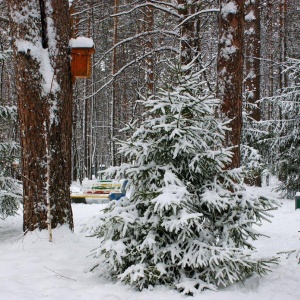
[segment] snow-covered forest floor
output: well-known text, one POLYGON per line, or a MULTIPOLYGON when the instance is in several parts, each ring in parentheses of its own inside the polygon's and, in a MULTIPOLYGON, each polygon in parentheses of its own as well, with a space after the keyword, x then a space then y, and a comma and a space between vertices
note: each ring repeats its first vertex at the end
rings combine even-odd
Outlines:
MULTIPOLYGON (((89 268, 96 263, 95 259, 89 255, 90 251, 96 247, 98 243, 96 238, 86 237, 81 231, 82 225, 99 211, 106 204, 73 204, 75 230, 73 234, 66 228, 55 229, 53 233, 53 243, 48 242, 47 232, 35 232, 22 236, 22 210, 17 217, 11 217, 4 221, 0 220, 0 299, 9 300, 61 299, 66 300, 86 299, 91 300, 161 300, 170 299, 174 300, 185 299, 218 300, 269 300, 300 300, 300 267, 294 254, 287 259, 287 255, 276 253, 300 248, 300 210, 295 210, 294 201, 283 199, 281 207, 273 212, 274 217, 272 223, 265 222, 259 230, 270 237, 261 237, 256 243, 258 257, 280 256, 279 264, 273 266, 271 274, 261 277, 256 275, 246 280, 244 284, 240 283, 227 288, 221 289, 217 292, 206 291, 191 298, 180 294, 163 286, 141 292, 133 291, 129 287, 113 283, 100 278, 97 273, 88 272, 89 268)), ((277 197, 272 191, 272 187, 263 187, 260 192, 277 197)), ((259 188, 248 188, 256 193, 259 188)))

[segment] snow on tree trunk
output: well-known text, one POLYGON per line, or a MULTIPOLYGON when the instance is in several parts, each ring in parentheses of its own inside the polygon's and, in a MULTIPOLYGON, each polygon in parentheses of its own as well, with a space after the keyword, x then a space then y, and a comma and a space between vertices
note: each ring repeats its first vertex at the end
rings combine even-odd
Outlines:
POLYGON ((254 120, 259 121, 260 119, 260 110, 258 106, 257 102, 260 98, 260 0, 250 1, 250 0, 245 3, 246 7, 245 16, 245 45, 246 65, 245 63, 246 69, 245 88, 246 98, 246 102, 250 104, 254 104, 256 106, 251 106, 250 109, 251 114, 250 115, 254 120))
POLYGON ((70 199, 71 143, 72 99, 72 92, 68 45, 70 37, 70 29, 69 4, 67 0, 9 0, 12 31, 18 99, 18 108, 20 124, 20 131, 22 154, 24 201, 24 220, 23 227, 24 231, 33 230, 37 228, 44 229, 48 228, 47 205, 50 205, 50 213, 51 225, 54 229, 58 224, 67 224, 73 229, 72 211, 70 199))
POLYGON ((246 114, 244 115, 243 134, 243 142, 242 155, 243 164, 247 166, 252 176, 246 179, 247 184, 261 186, 261 179, 259 165, 261 157, 255 148, 259 147, 255 143, 258 135, 256 129, 257 125, 257 121, 260 121, 260 106, 258 102, 260 99, 260 53, 261 48, 260 27, 260 0, 249 0, 245 2, 245 41, 244 45, 245 61, 245 77, 244 81, 245 101, 246 114), (252 136, 255 131, 256 137, 252 136))
MULTIPOLYGON (((154 60, 153 53, 146 58, 145 63, 145 79, 147 88, 146 91, 147 94, 150 95, 154 93, 154 60)), ((153 7, 149 5, 144 8, 144 24, 143 28, 144 32, 152 32, 154 29, 154 9, 153 7)), ((147 38, 146 36, 145 48, 145 52, 151 53, 154 49, 154 40, 153 36, 148 36, 147 38)))
POLYGON ((242 94, 243 72, 243 47, 244 25, 244 1, 240 0, 221 0, 220 3, 219 30, 219 42, 218 65, 218 96, 222 101, 221 117, 226 121, 231 120, 230 125, 231 131, 227 132, 225 144, 233 147, 233 155, 231 167, 240 167, 240 146, 242 122, 242 94))

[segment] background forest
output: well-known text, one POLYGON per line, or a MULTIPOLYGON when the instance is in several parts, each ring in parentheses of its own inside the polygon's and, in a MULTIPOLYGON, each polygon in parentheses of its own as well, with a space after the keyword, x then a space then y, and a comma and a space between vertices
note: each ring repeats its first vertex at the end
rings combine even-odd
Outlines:
MULTIPOLYGON (((130 1, 116 0, 112 1, 74 0, 71 7, 72 21, 72 37, 85 36, 94 39, 96 51, 93 57, 92 75, 90 79, 78 80, 74 83, 72 161, 72 181, 93 177, 102 168, 112 165, 119 165, 124 159, 117 151, 116 139, 126 139, 125 133, 119 131, 127 124, 141 117, 142 109, 137 101, 143 96, 157 93, 161 86, 163 77, 168 76, 170 62, 182 55, 186 61, 193 59, 200 68, 204 68, 203 78, 210 93, 217 93, 218 42, 219 38, 218 12, 219 2, 214 0, 190 1, 186 0, 170 1, 130 1)), ((244 71, 242 104, 243 110, 242 151, 242 164, 254 169, 255 174, 265 169, 277 175, 284 184, 282 188, 287 196, 292 196, 299 188, 297 167, 299 158, 299 108, 298 101, 299 79, 299 22, 300 8, 297 0, 279 0, 253 1, 245 1, 244 46, 244 71)), ((0 110, 1 116, 0 139, 0 174, 4 174, 20 179, 18 159, 18 122, 15 117, 16 93, 11 53, 10 34, 7 1, 1 0, 0 5, 0 110)), ((229 1, 219 1, 224 4, 229 1)))
POLYGON ((74 230, 69 184, 97 177, 100 170, 110 167, 107 173, 117 180, 127 179, 127 194, 118 201, 112 201, 83 229, 92 236, 99 238, 100 244, 92 254, 98 261, 91 270, 104 268, 103 276, 125 282, 140 290, 167 284, 185 294, 193 295, 200 290, 215 290, 246 279, 255 273, 261 275, 269 272, 271 265, 278 263, 278 257, 255 258, 255 246, 250 243, 263 235, 252 229, 270 218, 269 210, 277 210, 278 203, 274 198, 246 191, 250 185, 261 186, 263 176, 267 185, 271 174, 280 180, 278 187, 284 197, 292 198, 300 189, 299 172, 299 47, 299 5, 296 0, 207 0, 137 1, 55 0, 0 0, 0 68, 0 219, 16 215, 22 193, 20 187, 23 182, 23 232, 49 228, 49 241, 53 241, 52 229, 65 223, 74 230), (95 47, 90 78, 76 80, 70 63, 73 52, 72 44, 77 37, 87 37, 94 41, 95 47))

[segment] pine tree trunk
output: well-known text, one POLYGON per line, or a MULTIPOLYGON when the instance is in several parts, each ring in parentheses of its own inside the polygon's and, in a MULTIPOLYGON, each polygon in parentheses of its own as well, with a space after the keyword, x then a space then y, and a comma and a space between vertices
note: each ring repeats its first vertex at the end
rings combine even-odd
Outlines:
MULTIPOLYGON (((115 134, 115 129, 116 107, 116 102, 117 94, 116 90, 117 86, 116 83, 116 79, 114 79, 112 85, 112 91, 111 112, 111 134, 110 138, 111 148, 111 165, 114 166, 116 165, 116 157, 115 140, 114 142, 115 134)), ((117 44, 118 40, 118 17, 116 16, 114 17, 113 30, 113 46, 117 44)), ((114 76, 117 72, 117 49, 115 48, 113 49, 112 58, 112 76, 114 76)), ((114 0, 114 14, 117 14, 119 11, 119 0, 114 0)))
POLYGON ((256 0, 254 3, 250 2, 246 5, 246 9, 245 13, 246 17, 245 28, 245 41, 246 65, 245 63, 246 71, 245 87, 246 97, 246 102, 252 104, 257 104, 257 108, 251 107, 251 113, 250 115, 254 120, 259 121, 260 119, 260 110, 257 102, 260 98, 260 44, 260 0, 256 0))
MULTIPOLYGON (((145 63, 146 67, 146 74, 147 94, 149 94, 150 95, 154 93, 154 61, 153 54, 147 56, 145 63)), ((154 10, 153 6, 147 6, 146 8, 145 6, 144 19, 144 32, 149 32, 153 31, 154 27, 154 10)), ((154 47, 154 42, 153 35, 149 35, 147 38, 145 50, 146 53, 149 52, 153 51, 154 47)))
MULTIPOLYGON (((200 28, 200 18, 197 17, 185 22, 180 26, 181 43, 180 47, 181 55, 181 61, 183 64, 187 64, 191 62, 197 55, 199 50, 199 46, 200 42, 198 37, 200 28)), ((196 3, 190 3, 190 1, 184 0, 177 0, 178 6, 178 13, 181 17, 180 22, 181 22, 185 19, 191 15, 195 14, 197 6, 199 11, 202 4, 196 3)))
POLYGON ((244 25, 244 1, 240 0, 220 0, 221 8, 219 22, 219 41, 218 64, 218 97, 222 100, 221 117, 225 120, 231 120, 229 126, 231 131, 226 134, 225 146, 233 146, 233 154, 231 166, 227 166, 234 168, 240 166, 240 146, 242 122, 242 93, 243 71, 243 47, 244 25))
MULTIPOLYGON (((261 50, 260 31, 260 0, 253 1, 247 1, 245 5, 245 56, 246 54, 245 63, 245 71, 246 75, 245 82, 245 92, 247 112, 249 113, 250 118, 256 121, 260 121, 260 109, 258 101, 260 98, 260 54, 261 50)), ((252 184, 253 183, 257 186, 261 186, 261 176, 259 175, 253 179, 248 183, 252 184)))
MULTIPOLYGON (((268 73, 268 80, 269 78, 268 85, 267 96, 271 98, 274 94, 274 46, 275 48, 274 41, 273 33, 274 28, 273 23, 273 15, 274 11, 273 2, 274 1, 268 0, 266 2, 266 14, 267 42, 267 47, 269 64, 268 73)), ((268 114, 268 119, 272 119, 272 112, 273 108, 271 104, 270 103, 268 114)))
POLYGON ((279 4, 280 9, 279 26, 279 35, 280 41, 279 39, 280 45, 280 66, 279 73, 280 71, 279 78, 279 88, 281 91, 286 87, 287 83, 287 78, 286 73, 282 72, 284 71, 283 65, 286 60, 287 40, 286 26, 287 6, 287 0, 280 0, 280 6, 279 4))
POLYGON ((24 218, 23 227, 24 231, 31 231, 37 228, 46 229, 50 221, 53 228, 61 224, 68 224, 72 230, 73 223, 70 196, 71 166, 72 101, 72 90, 68 46, 70 35, 70 26, 69 5, 67 0, 10 0, 10 12, 12 31, 12 35, 14 39, 14 53, 18 100, 22 154, 24 205, 24 218), (47 206, 50 206, 50 214, 47 218, 47 206))
POLYGON ((92 102, 91 104, 92 99, 88 96, 88 91, 89 87, 87 78, 86 80, 85 78, 84 90, 85 88, 84 97, 85 104, 84 113, 84 160, 85 178, 92 179, 91 156, 91 151, 92 131, 91 133, 92 120, 91 116, 92 110, 92 102))

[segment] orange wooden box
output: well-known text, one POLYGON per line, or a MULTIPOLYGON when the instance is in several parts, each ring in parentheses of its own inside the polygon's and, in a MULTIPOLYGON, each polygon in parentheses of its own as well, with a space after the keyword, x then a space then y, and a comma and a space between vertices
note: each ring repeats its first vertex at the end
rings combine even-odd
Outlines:
POLYGON ((91 48, 71 48, 71 58, 72 56, 71 65, 71 71, 72 77, 77 78, 89 78, 91 75, 92 65, 91 67, 92 62, 91 55, 95 52, 95 48, 91 48))

